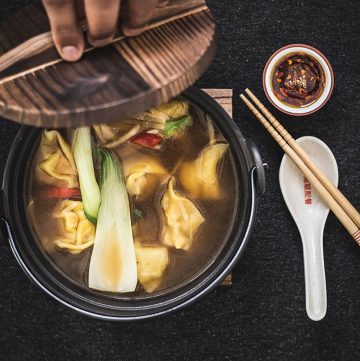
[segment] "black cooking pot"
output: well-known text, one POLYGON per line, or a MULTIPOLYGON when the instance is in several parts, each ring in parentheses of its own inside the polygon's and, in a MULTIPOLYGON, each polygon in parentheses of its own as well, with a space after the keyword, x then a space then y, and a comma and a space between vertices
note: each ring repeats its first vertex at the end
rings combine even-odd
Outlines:
POLYGON ((54 266, 49 258, 34 239, 34 233, 27 217, 28 181, 31 169, 31 163, 40 140, 41 130, 36 128, 22 127, 17 135, 11 148, 5 170, 2 188, 2 217, 11 248, 18 262, 30 279, 52 297, 67 306, 85 315, 108 320, 132 320, 148 318, 168 313, 192 303, 218 285, 234 266, 242 254, 249 239, 251 228, 254 222, 257 198, 265 190, 265 179, 262 161, 255 144, 244 138, 234 122, 218 103, 201 90, 193 88, 183 94, 189 101, 210 115, 217 126, 228 141, 237 172, 239 192, 241 196, 238 201, 232 229, 216 256, 203 269, 184 284, 153 295, 128 297, 112 296, 81 287, 73 282, 54 266))

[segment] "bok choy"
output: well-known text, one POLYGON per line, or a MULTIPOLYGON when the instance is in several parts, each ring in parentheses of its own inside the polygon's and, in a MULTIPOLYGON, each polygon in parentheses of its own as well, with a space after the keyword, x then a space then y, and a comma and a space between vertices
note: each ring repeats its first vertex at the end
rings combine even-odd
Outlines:
POLYGON ((75 130, 72 149, 79 177, 80 188, 84 207, 84 212, 89 221, 96 225, 101 198, 100 200, 100 192, 98 184, 96 180, 93 161, 91 141, 90 127, 82 127, 75 130))
POLYGON ((100 184, 101 192, 101 204, 99 210, 97 226, 94 246, 90 262, 89 273, 89 287, 94 289, 111 292, 131 292, 135 290, 137 283, 137 267, 132 230, 129 201, 121 166, 117 158, 111 151, 104 149, 100 149, 101 161, 101 180, 100 184))

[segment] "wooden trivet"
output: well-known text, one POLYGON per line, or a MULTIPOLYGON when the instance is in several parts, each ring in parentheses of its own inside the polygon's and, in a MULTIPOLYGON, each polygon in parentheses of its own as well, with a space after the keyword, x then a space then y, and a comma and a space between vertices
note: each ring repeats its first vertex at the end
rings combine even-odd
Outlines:
MULTIPOLYGON (((233 102, 233 93, 232 89, 202 89, 215 100, 226 110, 228 114, 232 117, 233 113, 232 100, 233 102)), ((229 273, 220 285, 221 286, 231 286, 232 284, 232 273, 229 273)))
POLYGON ((111 45, 95 50, 88 45, 82 59, 75 63, 64 62, 58 55, 52 42, 48 20, 44 10, 41 6, 29 6, 0 25, 0 115, 13 120, 30 125, 46 127, 69 127, 115 121, 163 103, 180 93, 194 83, 211 62, 215 51, 214 35, 215 31, 214 22, 204 0, 172 0, 167 7, 158 8, 146 32, 134 38, 126 38, 119 34, 111 45))

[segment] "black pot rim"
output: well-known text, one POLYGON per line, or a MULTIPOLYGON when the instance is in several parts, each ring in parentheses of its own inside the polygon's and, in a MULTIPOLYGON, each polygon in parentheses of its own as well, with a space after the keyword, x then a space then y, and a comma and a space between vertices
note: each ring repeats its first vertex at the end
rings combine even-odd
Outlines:
POLYGON ((250 149, 235 123, 219 104, 201 90, 192 88, 183 93, 185 97, 208 113, 226 136, 232 149, 242 166, 238 172, 242 172, 243 181, 246 189, 245 200, 246 211, 238 225, 233 226, 231 237, 228 241, 228 249, 224 251, 225 259, 217 259, 211 269, 207 270, 193 282, 175 293, 159 302, 145 304, 119 308, 109 304, 97 304, 96 298, 90 302, 90 295, 84 296, 56 280, 50 272, 35 262, 36 257, 26 246, 29 235, 24 232, 28 226, 27 220, 22 220, 19 204, 19 196, 15 190, 15 184, 19 183, 19 164, 23 158, 29 157, 29 153, 25 151, 29 145, 31 132, 40 132, 26 126, 21 128, 11 148, 4 174, 3 185, 3 220, 5 221, 11 248, 19 264, 30 279, 54 299, 68 307, 85 315, 100 319, 118 321, 126 321, 150 318, 168 313, 184 307, 198 299, 218 285, 234 266, 243 253, 248 242, 256 211, 256 204, 258 191, 256 181, 261 165, 256 163, 250 149))

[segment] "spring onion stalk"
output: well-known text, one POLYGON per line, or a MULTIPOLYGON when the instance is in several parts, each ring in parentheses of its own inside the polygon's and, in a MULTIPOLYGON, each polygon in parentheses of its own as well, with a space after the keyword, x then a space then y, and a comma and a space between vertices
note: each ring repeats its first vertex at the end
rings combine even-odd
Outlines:
POLYGON ((73 152, 76 165, 78 171, 80 188, 81 192, 84 209, 85 214, 89 221, 96 225, 101 198, 100 197, 100 192, 98 184, 96 180, 92 152, 90 127, 82 127, 75 130, 73 145, 73 152))
POLYGON ((100 149, 101 161, 101 180, 100 184, 101 192, 101 203, 99 211, 95 240, 89 268, 89 287, 94 289, 111 292, 131 292, 135 290, 137 283, 137 267, 132 230, 130 210, 128 195, 120 163, 117 158, 111 151, 104 149, 100 149))
POLYGON ((166 122, 163 130, 162 131, 163 136, 166 138, 170 138, 175 137, 179 135, 184 132, 186 128, 192 125, 192 118, 190 115, 186 115, 176 119, 171 119, 166 122))

